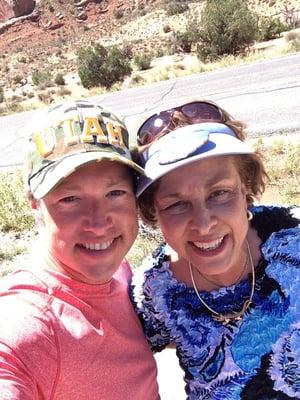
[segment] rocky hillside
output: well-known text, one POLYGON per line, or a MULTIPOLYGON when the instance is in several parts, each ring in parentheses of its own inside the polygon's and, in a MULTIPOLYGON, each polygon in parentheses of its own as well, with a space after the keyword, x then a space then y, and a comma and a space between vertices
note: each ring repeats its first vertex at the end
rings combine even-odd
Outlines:
MULTIPOLYGON (((176 30, 184 29, 187 13, 174 16, 167 16, 165 4, 167 0, 0 0, 0 87, 4 88, 7 98, 16 98, 21 96, 29 98, 34 96, 29 86, 33 71, 47 70, 52 72, 70 76, 76 74, 76 50, 91 43, 100 41, 103 45, 129 43, 135 47, 135 52, 157 51, 172 32, 176 30)), ((248 0, 249 5, 260 14, 277 16, 286 21, 296 10, 300 10, 299 0, 248 0)), ((205 1, 188 1, 190 12, 194 14, 200 11, 205 1)))

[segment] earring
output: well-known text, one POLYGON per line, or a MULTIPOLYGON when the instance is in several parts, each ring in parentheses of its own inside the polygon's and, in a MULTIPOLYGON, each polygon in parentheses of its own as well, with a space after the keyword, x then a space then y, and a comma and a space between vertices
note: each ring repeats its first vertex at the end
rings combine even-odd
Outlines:
POLYGON ((253 215, 251 211, 249 210, 247 210, 247 217, 248 221, 251 221, 253 219, 253 215))

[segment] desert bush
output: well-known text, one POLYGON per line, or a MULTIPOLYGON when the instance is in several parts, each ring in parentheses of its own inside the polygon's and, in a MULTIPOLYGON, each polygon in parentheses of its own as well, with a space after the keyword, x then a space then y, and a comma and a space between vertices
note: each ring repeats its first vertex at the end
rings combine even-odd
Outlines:
POLYGON ((170 32, 171 30, 171 28, 169 24, 165 24, 163 27, 163 32, 166 33, 170 32))
POLYGON ((37 95, 38 99, 42 102, 48 105, 52 103, 53 99, 51 93, 47 91, 42 91, 44 92, 39 92, 37 95))
POLYGON ((5 99, 4 92, 3 86, 2 88, 0 85, 0 103, 3 103, 5 99))
POLYGON ((54 81, 56 85, 63 86, 65 85, 65 81, 64 77, 61 73, 57 73, 57 75, 55 77, 54 81))
POLYGON ((145 84, 145 78, 142 76, 138 74, 133 74, 133 76, 131 77, 129 86, 138 86, 142 84, 145 84))
POLYGON ((37 86, 43 83, 47 82, 51 80, 51 76, 50 72, 46 71, 36 70, 34 70, 32 74, 32 80, 33 84, 37 86))
POLYGON ((289 31, 291 32, 287 32, 287 34, 285 36, 285 40, 288 42, 294 41, 295 40, 300 39, 300 34, 298 32, 294 31, 289 31))
POLYGON ((0 188, 0 228, 2 232, 11 231, 22 231, 31 229, 34 225, 34 219, 31 213, 25 193, 24 188, 22 175, 19 170, 14 172, 0 172, 0 179, 1 183, 0 188))
POLYGON ((197 48, 197 54, 200 60, 204 61, 208 60, 212 61, 225 54, 236 54, 242 52, 253 43, 256 37, 258 24, 256 14, 248 9, 247 3, 242 0, 209 0, 206 4, 201 13, 201 26, 199 30, 199 42, 197 48))
POLYGON ((15 75, 12 79, 13 83, 16 84, 20 84, 22 81, 22 76, 19 75, 15 75))
POLYGON ((70 96, 72 94, 71 90, 67 89, 69 88, 64 87, 60 87, 56 93, 58 97, 59 96, 61 97, 70 96))
POLYGON ((122 44, 122 51, 123 55, 126 59, 131 60, 133 57, 133 47, 131 43, 129 41, 125 40, 124 40, 122 44))
POLYGON ((298 37, 294 40, 288 43, 290 43, 290 49, 294 52, 299 52, 300 50, 300 36, 298 37))
POLYGON ((116 10, 114 13, 114 17, 117 19, 121 19, 124 15, 124 11, 120 9, 116 10))
POLYGON ((156 50, 155 57, 159 58, 164 56, 166 53, 166 49, 164 49, 160 47, 159 46, 156 50))
POLYGON ((279 37, 282 32, 288 29, 288 27, 281 22, 279 18, 275 18, 268 16, 269 17, 264 17, 260 18, 259 23, 259 27, 258 40, 263 41, 271 40, 276 38, 279 37))
POLYGON ((120 80, 130 73, 131 73, 131 67, 128 59, 122 50, 116 47, 112 47, 108 49, 99 44, 95 44, 86 48, 81 48, 78 52, 77 67, 78 65, 78 73, 82 83, 85 88, 90 88, 94 86, 102 86, 109 88, 116 82, 120 80))
POLYGON ((165 3, 165 9, 168 16, 176 15, 179 14, 183 13, 189 9, 188 4, 187 5, 186 1, 174 0, 166 0, 165 3))
POLYGON ((133 60, 135 65, 136 65, 139 70, 145 70, 149 69, 151 64, 152 56, 148 54, 142 54, 140 55, 136 55, 133 60))
POLYGON ((192 48, 193 42, 193 40, 188 30, 184 32, 175 32, 173 36, 173 44, 175 52, 177 52, 190 53, 192 48))

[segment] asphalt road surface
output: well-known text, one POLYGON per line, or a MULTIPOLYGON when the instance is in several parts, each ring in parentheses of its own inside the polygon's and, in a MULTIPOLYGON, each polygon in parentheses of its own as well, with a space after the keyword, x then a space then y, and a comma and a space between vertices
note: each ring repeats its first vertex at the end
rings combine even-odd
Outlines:
MULTIPOLYGON (((156 84, 94 97, 94 101, 109 108, 123 117, 129 128, 132 144, 134 140, 134 130, 136 121, 141 119, 143 114, 156 109, 161 105, 166 105, 175 99, 184 101, 188 97, 194 97, 214 100, 231 114, 247 123, 249 132, 251 136, 270 135, 275 133, 290 134, 300 131, 300 53, 291 55, 267 61, 232 67, 216 71, 208 72, 162 82, 156 84)), ((15 165, 20 165, 23 159, 26 127, 36 110, 24 113, 11 115, 0 118, 0 167, 15 165)))

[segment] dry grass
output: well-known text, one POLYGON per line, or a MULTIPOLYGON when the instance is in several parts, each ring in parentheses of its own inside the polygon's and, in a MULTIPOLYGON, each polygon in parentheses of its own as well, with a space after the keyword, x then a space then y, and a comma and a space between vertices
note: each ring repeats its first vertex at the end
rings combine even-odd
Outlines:
POLYGON ((266 191, 261 202, 271 203, 300 205, 300 141, 298 137, 296 142, 289 139, 289 137, 280 138, 280 137, 269 142, 267 139, 262 138, 255 141, 254 145, 264 156, 265 165, 269 175, 270 181, 266 191))

